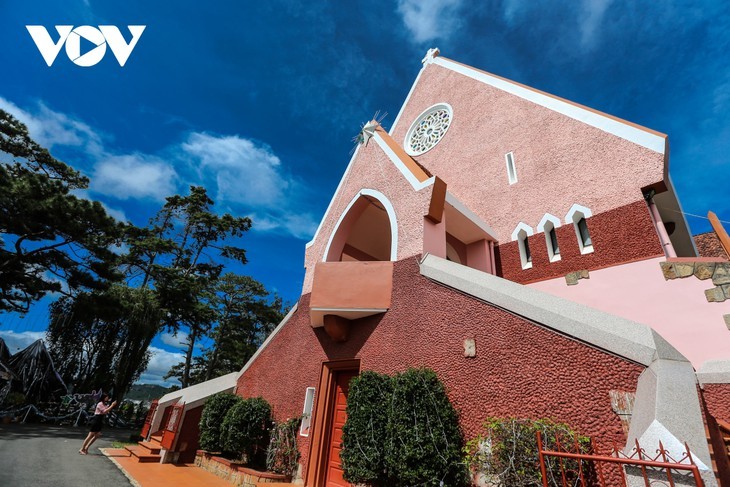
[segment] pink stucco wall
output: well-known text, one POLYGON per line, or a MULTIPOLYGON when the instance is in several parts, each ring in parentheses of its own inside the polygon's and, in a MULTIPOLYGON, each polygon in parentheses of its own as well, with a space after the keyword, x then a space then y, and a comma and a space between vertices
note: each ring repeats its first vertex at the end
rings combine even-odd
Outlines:
POLYGON ((428 211, 433 185, 416 192, 405 177, 372 139, 368 145, 361 146, 339 191, 334 197, 332 205, 310 247, 306 248, 305 259, 306 270, 302 294, 311 293, 314 264, 323 260, 325 249, 338 220, 354 197, 364 188, 377 190, 386 196, 395 209, 398 231, 398 260, 423 253, 424 216, 428 211))
POLYGON ((730 313, 730 301, 719 303, 707 303, 704 291, 713 287, 711 280, 699 280, 693 276, 665 281, 659 264, 664 258, 655 258, 590 272, 590 279, 581 279, 577 285, 567 286, 564 277, 530 284, 534 288, 651 326, 663 337, 691 361, 697 370, 706 360, 730 358, 730 332, 724 322, 723 315, 730 313))
POLYGON ((500 243, 509 241, 511 233, 520 221, 535 228, 546 212, 563 219, 574 202, 590 208, 594 215, 620 207, 641 199, 641 188, 663 180, 664 156, 623 139, 437 65, 430 65, 425 68, 392 133, 396 142, 403 145, 405 136, 412 122, 427 108, 437 103, 445 102, 453 106, 453 122, 443 140, 431 151, 416 157, 417 161, 448 184, 449 190, 475 212, 497 232, 500 243), (514 152, 518 181, 509 186, 504 156, 509 150, 514 152))
MULTIPOLYGON (((460 421, 467 439, 472 438, 480 431, 481 423, 489 416, 536 418, 548 417, 568 423, 581 432, 596 438, 600 445, 624 444, 625 438, 619 418, 611 409, 609 390, 634 391, 643 367, 553 332, 505 311, 432 282, 420 275, 416 260, 411 258, 394 263, 392 305, 388 313, 353 321, 349 340, 337 344, 320 328, 311 328, 309 316, 309 295, 302 296, 296 312, 239 379, 236 393, 245 397, 262 396, 272 404, 276 419, 281 420, 301 414, 307 387, 317 387, 322 364, 326 361, 357 358, 361 359, 361 369, 392 373, 412 367, 431 367, 446 385, 451 400, 460 414, 460 421), (467 337, 476 341, 476 358, 464 357, 464 341, 467 337)), ((300 461, 306 468, 311 438, 298 436, 297 440, 302 457, 300 461)))

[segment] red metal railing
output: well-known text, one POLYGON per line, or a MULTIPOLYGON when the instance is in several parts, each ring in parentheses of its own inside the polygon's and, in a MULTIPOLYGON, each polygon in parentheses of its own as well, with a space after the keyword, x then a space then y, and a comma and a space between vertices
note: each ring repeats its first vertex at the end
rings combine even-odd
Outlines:
POLYGON ((627 455, 614 445, 612 451, 606 455, 598 455, 596 445, 592 442, 592 453, 582 453, 578 443, 569 446, 574 451, 569 451, 560 443, 559 438, 555 438, 556 450, 544 450, 542 434, 538 430, 537 435, 538 451, 543 487, 558 485, 562 487, 577 486, 585 487, 594 486, 627 486, 627 475, 625 467, 635 471, 632 476, 642 478, 646 487, 654 486, 658 481, 671 487, 675 487, 675 475, 682 475, 674 472, 684 472, 682 485, 686 485, 688 480, 693 481, 697 487, 705 487, 698 468, 694 462, 689 447, 685 444, 685 450, 681 458, 675 460, 660 441, 656 456, 647 455, 646 451, 637 442, 631 454, 627 455), (547 464, 550 458, 558 460, 552 464, 547 464), (612 468, 604 464, 609 464, 612 468))
POLYGON ((152 421, 157 410, 158 406, 158 400, 153 400, 148 411, 141 433, 141 436, 146 439, 147 439, 151 429, 152 421))

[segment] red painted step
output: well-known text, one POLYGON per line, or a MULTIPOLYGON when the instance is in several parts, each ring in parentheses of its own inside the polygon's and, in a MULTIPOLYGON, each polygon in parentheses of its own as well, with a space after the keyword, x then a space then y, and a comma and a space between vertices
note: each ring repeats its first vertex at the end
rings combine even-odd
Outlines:
POLYGON ((161 449, 159 442, 149 442, 143 441, 138 443, 138 444, 142 449, 146 449, 150 455, 151 454, 157 455, 160 453, 161 449))
POLYGON ((153 454, 147 449, 138 445, 129 445, 124 448, 129 451, 131 455, 137 458, 140 463, 159 463, 161 458, 159 454, 153 454))

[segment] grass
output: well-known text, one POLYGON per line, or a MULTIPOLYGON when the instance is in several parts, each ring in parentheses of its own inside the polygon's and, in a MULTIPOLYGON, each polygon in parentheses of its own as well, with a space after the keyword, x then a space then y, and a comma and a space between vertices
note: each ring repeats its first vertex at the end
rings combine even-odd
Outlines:
POLYGON ((113 441, 111 444, 111 447, 117 449, 122 449, 130 445, 135 445, 138 443, 134 442, 113 441))

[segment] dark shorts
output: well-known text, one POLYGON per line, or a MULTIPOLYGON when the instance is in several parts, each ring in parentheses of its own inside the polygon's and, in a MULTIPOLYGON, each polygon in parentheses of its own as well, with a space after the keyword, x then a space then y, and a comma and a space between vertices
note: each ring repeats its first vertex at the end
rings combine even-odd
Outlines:
POLYGON ((102 430, 103 424, 103 415, 94 415, 91 420, 90 423, 90 432, 99 432, 102 430))

